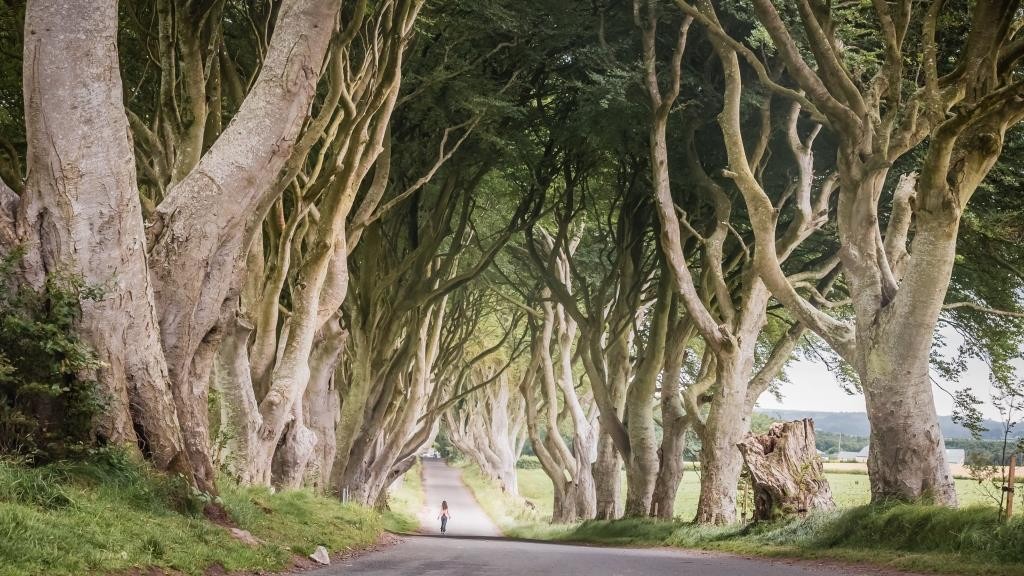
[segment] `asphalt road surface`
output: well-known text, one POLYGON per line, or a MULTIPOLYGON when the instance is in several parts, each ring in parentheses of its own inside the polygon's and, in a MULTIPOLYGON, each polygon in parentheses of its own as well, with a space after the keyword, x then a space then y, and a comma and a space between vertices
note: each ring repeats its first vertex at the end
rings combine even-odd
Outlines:
POLYGON ((605 548, 507 540, 500 537, 500 531, 482 510, 461 480, 461 473, 440 461, 424 460, 424 487, 428 506, 421 514, 421 535, 404 537, 400 544, 310 573, 319 576, 359 575, 364 576, 433 575, 456 576, 522 576, 545 575, 575 576, 840 576, 881 572, 819 566, 768 559, 751 559, 726 555, 676 550, 605 548), (447 535, 440 536, 438 516, 441 500, 448 500, 451 512, 447 535))

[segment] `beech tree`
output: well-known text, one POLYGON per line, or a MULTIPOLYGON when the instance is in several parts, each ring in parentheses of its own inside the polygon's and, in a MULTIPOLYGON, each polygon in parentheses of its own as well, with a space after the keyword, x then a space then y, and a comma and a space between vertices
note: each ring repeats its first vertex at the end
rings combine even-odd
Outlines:
MULTIPOLYGON (((90 438, 136 451, 212 495, 219 470, 246 484, 312 488, 370 505, 386 506, 388 488, 445 425, 451 442, 512 494, 517 492, 516 463, 527 440, 554 486, 553 522, 674 515, 688 434, 699 443, 701 483, 697 522, 733 522, 744 445, 770 501, 803 501, 771 473, 760 441, 748 436, 753 408, 812 333, 852 370, 870 417, 872 498, 956 502, 934 410, 930 370, 955 377, 966 354, 984 358, 998 383, 1012 382, 1022 337, 1020 207, 1016 194, 1024 99, 1019 62, 1024 53, 1019 0, 888 0, 835 4, 816 0, 426 3, 422 0, 259 0, 51 3, 34 0, 0 3, 0 258, 17 262, 15 283, 38 290, 56 277, 73 277, 88 289, 75 330, 98 361, 83 363, 82 383, 95 381, 104 403, 90 438), (940 322, 957 330, 968 343, 954 356, 935 329, 940 322)), ((810 433, 797 436, 802 460, 813 461, 810 433)), ((957 403, 967 411, 976 399, 960 392, 957 403)), ((822 487, 814 505, 829 505, 822 487)))
POLYGON ((577 391, 572 369, 573 344, 576 338, 576 327, 558 303, 552 303, 549 292, 543 291, 540 296, 547 299, 542 312, 535 314, 531 329, 531 359, 520 383, 520 390, 525 400, 527 428, 532 448, 554 487, 553 523, 570 523, 595 517, 597 504, 592 465, 597 457, 598 430, 596 425, 597 411, 592 395, 577 391), (568 442, 562 435, 563 423, 571 432, 568 442), (551 352, 557 350, 557 357, 551 352))
MULTIPOLYGON (((705 171, 695 144, 697 122, 692 118, 681 143, 686 172, 697 192, 711 204, 713 220, 707 225, 711 232, 701 231, 703 222, 691 222, 688 213, 677 207, 672 185, 667 130, 670 113, 681 91, 684 52, 687 48, 692 17, 687 15, 678 24, 666 69, 667 83, 660 78, 657 36, 660 14, 658 3, 636 1, 633 14, 643 42, 644 81, 650 101, 650 161, 652 185, 661 226, 660 240, 679 300, 713 358, 713 399, 705 419, 694 397, 705 390, 695 386, 683 395, 691 421, 701 441, 701 492, 696 521, 725 524, 735 519, 736 490, 743 461, 736 447, 749 431, 750 415, 759 396, 768 389, 792 354, 804 329, 798 322, 775 341, 771 352, 759 364, 758 345, 768 321, 767 310, 771 294, 747 248, 744 239, 730 221, 736 217, 732 201, 723 186, 705 171), (701 259, 710 288, 703 291, 694 278, 684 243, 692 239, 702 246, 701 259), (729 241, 738 242, 739 248, 729 249, 729 241)), ((798 175, 790 190, 777 201, 780 207, 790 202, 799 204, 801 217, 789 221, 776 258, 784 261, 821 226, 836 184, 830 179, 816 190, 812 148, 816 130, 804 139, 797 134, 795 112, 786 117, 785 133, 798 175)), ((764 107, 750 161, 760 180, 769 144, 774 135, 770 107, 764 107)), ((802 269, 798 280, 815 282, 827 277, 836 263, 827 261, 815 268, 802 269)))
MULTIPOLYGON (((347 224, 360 228, 373 215, 388 183, 389 155, 383 155, 387 128, 400 89, 402 60, 421 2, 383 4, 354 36, 366 39, 356 44, 340 44, 331 52, 330 86, 322 106, 299 142, 304 154, 291 157, 285 176, 292 201, 278 200, 271 222, 264 227, 272 236, 255 248, 257 255, 268 244, 269 265, 257 261, 249 270, 250 289, 246 290, 240 314, 254 332, 251 378, 259 405, 257 414, 250 403, 239 415, 243 422, 258 421, 258 427, 249 426, 247 439, 236 434, 248 468, 240 475, 243 482, 270 484, 274 458, 287 427, 285 450, 292 452, 286 485, 298 485, 317 442, 302 411, 302 401, 312 376, 321 390, 335 369, 337 342, 330 334, 339 332, 337 313, 347 293, 349 242, 358 243, 358 236, 350 234, 347 224), (375 176, 351 223, 348 219, 357 195, 372 167, 375 176), (326 361, 317 365, 309 364, 319 333, 324 345, 315 358, 326 361), (280 303, 287 285, 288 317, 279 319, 280 303)), ((234 375, 228 375, 227 387, 238 382, 234 375)))
POLYGON ((118 66, 116 1, 56 9, 31 1, 25 15, 26 38, 23 77, 29 177, 17 202, 14 232, 4 235, 29 248, 22 263, 25 280, 37 285, 47 272, 62 268, 81 275, 87 283, 105 287, 105 298, 83 305, 82 332, 104 362, 96 377, 108 405, 96 426, 100 437, 112 443, 142 446, 159 467, 178 470, 194 478, 201 489, 212 491, 214 472, 209 456, 205 395, 216 326, 251 232, 245 222, 259 220, 261 207, 276 194, 276 175, 288 158, 312 102, 321 66, 338 18, 337 2, 285 2, 277 13, 274 29, 259 73, 231 123, 168 191, 144 226, 118 66), (67 120, 62 126, 43 119, 58 116, 67 120), (69 148, 62 152, 44 143, 53 141, 69 148), (69 182, 60 174, 72 172, 79 175, 69 182))
POLYGON ((929 370, 932 339, 954 265, 958 226, 966 205, 999 156, 1007 129, 1020 121, 1024 110, 1023 87, 1016 75, 1021 52, 1018 38, 1019 2, 985 1, 963 7, 964 18, 943 19, 944 3, 883 2, 838 8, 799 0, 791 5, 771 0, 752 0, 753 12, 787 74, 781 82, 774 80, 766 63, 723 28, 713 3, 677 1, 678 6, 706 29, 723 68, 725 92, 719 122, 729 155, 728 175, 744 196, 756 238, 757 271, 776 298, 857 370, 871 424, 870 474, 873 500, 931 498, 942 504, 956 504, 956 496, 944 453, 944 443, 935 412, 929 370), (817 310, 783 273, 777 232, 777 212, 750 165, 740 113, 744 77, 741 58, 765 89, 793 103, 803 119, 823 125, 835 140, 838 205, 836 216, 843 276, 850 293, 854 318, 848 322, 817 310), (843 37, 845 26, 866 23, 878 49, 856 60, 843 37), (919 176, 909 175, 888 190, 890 167, 915 149, 920 151, 919 176), (888 207, 887 223, 881 216, 888 207))
POLYGON ((464 401, 447 410, 444 415, 449 437, 457 449, 477 464, 486 475, 499 482, 505 494, 519 495, 516 467, 528 435, 526 428, 524 399, 515 386, 507 364, 502 367, 498 361, 476 366, 469 371, 469 384, 478 390, 466 396, 464 401))

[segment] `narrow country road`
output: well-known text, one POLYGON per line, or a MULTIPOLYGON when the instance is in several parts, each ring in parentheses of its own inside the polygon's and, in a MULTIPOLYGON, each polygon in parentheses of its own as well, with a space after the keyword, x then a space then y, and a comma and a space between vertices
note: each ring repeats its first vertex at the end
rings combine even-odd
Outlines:
POLYGON ((424 460, 424 486, 428 508, 421 513, 421 535, 404 537, 404 541, 392 547, 309 573, 318 576, 388 576, 411 575, 476 576, 523 576, 546 575, 573 576, 662 576, 666 574, 688 576, 844 576, 858 574, 885 574, 877 571, 866 572, 841 568, 806 566, 770 559, 749 559, 733 556, 677 550, 592 547, 501 539, 499 530, 480 507, 462 482, 460 471, 438 460, 424 460), (441 536, 436 518, 441 500, 448 500, 452 513, 447 535, 441 536))
POLYGON ((422 459, 423 470, 423 484, 425 495, 426 507, 420 514, 421 532, 428 535, 440 535, 440 522, 437 518, 442 500, 448 502, 451 516, 448 523, 446 537, 472 536, 481 537, 499 537, 502 533, 479 505, 473 495, 462 482, 460 470, 449 466, 441 459, 422 459))

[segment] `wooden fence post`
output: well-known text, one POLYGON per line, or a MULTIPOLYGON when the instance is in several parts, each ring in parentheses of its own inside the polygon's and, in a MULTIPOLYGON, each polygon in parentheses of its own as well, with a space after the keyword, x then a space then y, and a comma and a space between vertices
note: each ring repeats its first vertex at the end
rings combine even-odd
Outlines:
POLYGON ((1009 468, 1007 476, 1007 487, 1003 489, 1007 492, 1006 509, 1006 519, 1009 520, 1012 518, 1015 492, 1015 476, 1016 454, 1012 454, 1009 463, 1009 468))

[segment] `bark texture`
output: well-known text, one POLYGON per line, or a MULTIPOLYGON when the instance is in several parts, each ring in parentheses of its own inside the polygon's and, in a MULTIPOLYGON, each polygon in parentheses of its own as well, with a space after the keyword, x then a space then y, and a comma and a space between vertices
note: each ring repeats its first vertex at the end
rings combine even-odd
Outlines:
POLYGON ((804 515, 814 511, 835 509, 835 504, 816 447, 813 420, 805 420, 773 424, 767 433, 755 436, 751 435, 738 445, 746 465, 750 472, 754 491, 754 520, 769 521, 792 515, 804 515))
POLYGON ((160 330, 189 458, 203 487, 212 485, 215 474, 210 457, 206 421, 205 389, 213 355, 199 353, 204 341, 216 328, 225 303, 233 300, 238 271, 244 269, 247 250, 270 201, 280 190, 277 177, 291 154, 314 97, 319 76, 340 6, 338 2, 288 0, 282 4, 259 76, 233 120, 189 174, 172 187, 157 208, 148 230, 154 292, 160 311, 160 330))
POLYGON ((39 287, 47 274, 64 272, 81 276, 87 284, 102 289, 99 299, 83 301, 81 328, 83 338, 95 349, 104 365, 95 376, 108 407, 97 420, 97 435, 110 443, 138 445, 158 467, 191 474, 171 392, 171 383, 163 354, 153 289, 147 270, 146 245, 133 156, 124 108, 117 52, 117 1, 61 3, 30 2, 25 17, 24 92, 29 175, 17 214, 18 241, 30 247, 24 263, 28 281, 39 287))
MULTIPOLYGON (((982 2, 969 8, 970 29, 962 45, 936 41, 944 28, 942 2, 919 7, 909 0, 871 5, 880 24, 876 35, 886 48, 877 73, 870 78, 857 78, 845 68, 830 9, 818 10, 805 3, 800 6, 798 35, 771 0, 752 0, 753 13, 772 40, 799 93, 775 83, 756 55, 727 35, 710 0, 698 0, 696 8, 682 0, 676 4, 707 28, 722 67, 725 89, 719 123, 729 156, 729 175, 744 196, 755 236, 757 269, 776 298, 856 369, 866 396, 874 449, 869 463, 874 501, 929 498, 941 504, 956 505, 956 494, 944 453, 928 372, 930 345, 946 294, 955 257, 957 230, 963 210, 1001 151, 1006 129, 1024 119, 1024 86, 1014 80, 1021 58, 1014 36, 1017 9, 1004 2, 982 2), (748 158, 743 132, 741 56, 754 67, 762 84, 794 104, 793 127, 800 113, 827 126, 835 141, 839 199, 835 217, 840 239, 842 270, 854 312, 853 321, 843 321, 818 310, 782 270, 780 258, 788 250, 777 242, 778 208, 760 184, 748 158), (913 192, 899 184, 893 194, 884 194, 889 169, 913 150, 923 150, 921 178, 913 192), (886 226, 879 215, 891 200, 891 218, 886 226), (921 61, 920 71, 904 65, 907 60, 921 61), (940 71, 940 61, 954 66, 949 74, 940 71), (908 241, 910 222, 915 222, 913 238, 908 241)), ((793 151, 807 157, 814 140, 790 137, 793 151)), ((809 210, 809 202, 798 204, 798 219, 826 217, 828 211, 809 210)))
MULTIPOLYGON (((498 482, 505 493, 518 496, 517 465, 526 435, 523 399, 513 388, 507 373, 501 372, 495 379, 494 383, 470 395, 458 410, 451 409, 444 413, 450 440, 460 451, 478 465, 485 474, 498 482)), ((483 371, 478 378, 483 382, 492 379, 493 375, 483 371)))

